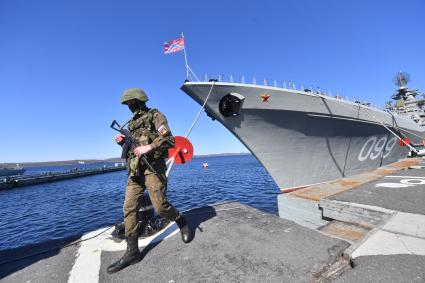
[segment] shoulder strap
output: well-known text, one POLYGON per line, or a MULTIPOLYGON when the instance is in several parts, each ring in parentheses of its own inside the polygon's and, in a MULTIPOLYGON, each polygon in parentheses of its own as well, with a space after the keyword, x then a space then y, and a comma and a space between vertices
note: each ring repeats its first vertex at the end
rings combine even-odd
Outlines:
POLYGON ((153 108, 149 109, 149 110, 147 114, 147 120, 150 126, 151 130, 156 131, 155 126, 153 124, 153 117, 155 113, 160 112, 157 109, 153 108))

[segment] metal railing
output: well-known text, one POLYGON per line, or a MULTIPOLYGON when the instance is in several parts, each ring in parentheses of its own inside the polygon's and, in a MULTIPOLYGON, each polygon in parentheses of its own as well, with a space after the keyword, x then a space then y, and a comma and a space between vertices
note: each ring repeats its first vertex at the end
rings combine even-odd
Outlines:
POLYGON ((270 80, 265 78, 262 80, 258 80, 255 76, 249 81, 244 75, 237 77, 231 74, 231 75, 227 77, 222 74, 215 76, 210 76, 207 74, 205 74, 202 81, 207 82, 213 80, 220 82, 237 83, 255 85, 261 85, 271 87, 280 88, 288 90, 294 90, 302 92, 311 94, 331 97, 342 100, 347 101, 359 103, 365 105, 365 102, 361 102, 356 98, 352 100, 347 96, 342 93, 329 90, 322 89, 320 86, 316 86, 304 84, 298 84, 293 81, 289 80, 270 80))

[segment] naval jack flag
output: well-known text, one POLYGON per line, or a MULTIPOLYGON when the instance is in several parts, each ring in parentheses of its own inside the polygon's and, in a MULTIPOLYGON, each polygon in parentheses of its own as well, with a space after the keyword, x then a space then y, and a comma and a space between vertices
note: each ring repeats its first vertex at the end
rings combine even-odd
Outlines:
POLYGON ((184 38, 183 37, 167 42, 164 43, 164 54, 168 54, 173 53, 184 50, 184 38))

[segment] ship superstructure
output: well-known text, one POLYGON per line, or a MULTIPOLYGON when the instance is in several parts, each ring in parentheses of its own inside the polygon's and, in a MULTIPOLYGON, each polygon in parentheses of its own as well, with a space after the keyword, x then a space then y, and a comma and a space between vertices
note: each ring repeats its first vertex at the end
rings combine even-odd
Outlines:
POLYGON ((419 89, 410 89, 406 86, 409 81, 409 75, 403 72, 398 72, 394 79, 395 84, 399 87, 396 91, 391 98, 395 100, 395 104, 390 103, 392 102, 387 102, 386 108, 390 111, 396 113, 401 116, 407 117, 417 123, 421 126, 425 126, 425 111, 424 107, 425 103, 425 94, 421 94, 422 99, 415 98, 419 95, 419 89))

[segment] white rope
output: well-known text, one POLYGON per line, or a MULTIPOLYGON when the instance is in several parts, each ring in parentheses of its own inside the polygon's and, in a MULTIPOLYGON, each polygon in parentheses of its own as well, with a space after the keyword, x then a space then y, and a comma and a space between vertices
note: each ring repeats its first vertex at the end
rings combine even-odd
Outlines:
MULTIPOLYGON (((204 102, 194 120, 186 135, 185 134, 185 138, 189 138, 188 137, 193 129, 198 120, 200 116, 200 115, 204 109, 207 102, 209 98, 215 83, 213 80, 211 87, 207 96, 204 102)), ((168 167, 166 173, 166 177, 168 177, 170 173, 175 160, 175 157, 171 157, 167 162, 168 167)))
MULTIPOLYGON (((403 131, 410 134, 415 136, 423 140, 425 138, 422 136, 420 136, 416 134, 405 129, 404 129, 397 127, 398 130, 403 131)), ((393 117, 394 119, 394 116, 391 112, 387 112, 393 117)))
POLYGON ((400 131, 403 131, 410 134, 415 136, 423 140, 425 138, 423 137, 418 135, 405 129, 399 128, 400 131))
POLYGON ((200 115, 204 109, 207 102, 214 86, 215 82, 213 80, 211 87, 207 96, 203 104, 196 117, 188 131, 186 135, 185 134, 186 139, 190 134, 195 125, 198 120, 200 116, 200 115))
POLYGON ((195 74, 190 67, 191 66, 187 66, 189 71, 190 71, 190 72, 194 77, 196 80, 197 81, 199 82, 199 80, 195 74))
MULTIPOLYGON (((399 139, 401 141, 413 151, 418 154, 418 150, 409 144, 403 139, 386 126, 386 125, 377 118, 364 106, 360 104, 354 105, 357 106, 367 111, 365 112, 374 119, 381 125, 385 128, 393 135, 399 139)), ((352 109, 346 105, 347 104, 337 100, 335 101, 338 103, 339 103, 347 108, 352 109)), ((315 95, 317 96, 325 99, 327 98, 321 95, 315 95)))
POLYGON ((390 129, 383 123, 378 119, 371 113, 370 113, 369 109, 364 108, 371 117, 372 117, 379 123, 384 127, 391 133, 395 136, 407 146, 413 151, 416 153, 418 153, 418 150, 413 147, 409 144, 403 139, 400 137, 390 129))

